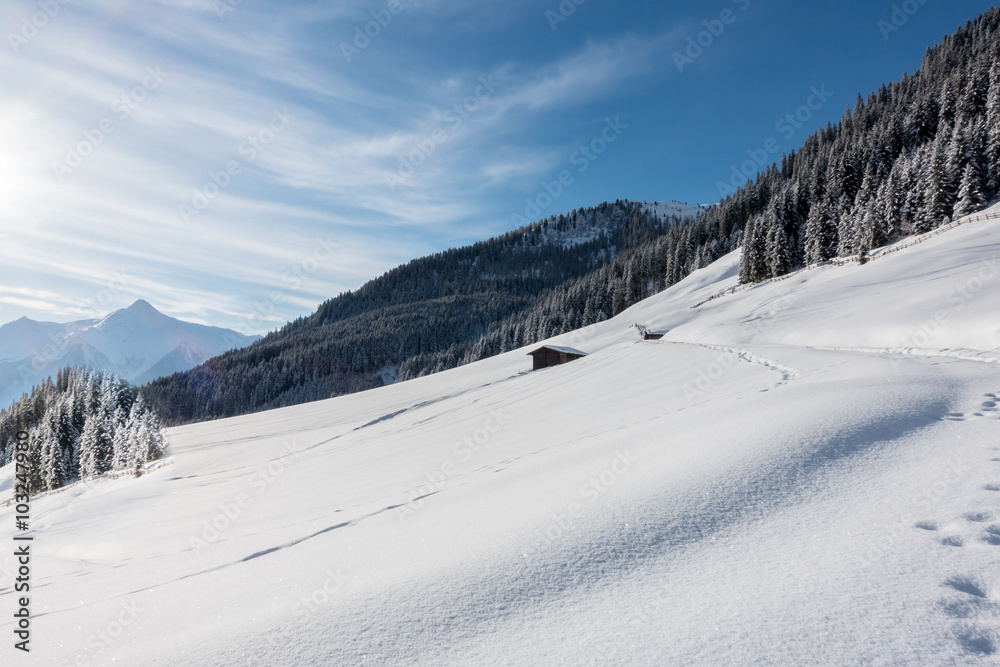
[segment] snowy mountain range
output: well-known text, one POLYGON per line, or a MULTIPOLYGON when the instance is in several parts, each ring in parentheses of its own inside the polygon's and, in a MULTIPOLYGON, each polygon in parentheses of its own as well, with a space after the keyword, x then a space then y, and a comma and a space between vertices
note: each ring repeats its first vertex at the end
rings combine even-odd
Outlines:
POLYGON ((186 322, 163 314, 144 300, 138 300, 127 308, 118 310, 103 318, 61 323, 35 321, 24 317, 0 327, 0 406, 5 406, 35 385, 64 366, 84 366, 113 373, 134 384, 141 384, 163 376, 195 367, 210 358, 231 349, 245 347, 260 337, 249 336, 227 329, 186 322))

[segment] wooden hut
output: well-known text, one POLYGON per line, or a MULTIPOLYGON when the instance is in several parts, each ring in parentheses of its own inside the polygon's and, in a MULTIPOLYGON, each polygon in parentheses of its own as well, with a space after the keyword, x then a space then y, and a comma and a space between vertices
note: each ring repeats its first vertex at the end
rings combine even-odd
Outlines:
POLYGON ((582 357, 586 356, 586 353, 570 347, 551 345, 545 345, 527 353, 533 357, 533 370, 537 370, 553 366, 564 364, 582 357))
POLYGON ((633 325, 638 331, 643 340, 658 340, 663 338, 664 333, 660 332, 654 332, 649 330, 643 325, 637 323, 633 325))

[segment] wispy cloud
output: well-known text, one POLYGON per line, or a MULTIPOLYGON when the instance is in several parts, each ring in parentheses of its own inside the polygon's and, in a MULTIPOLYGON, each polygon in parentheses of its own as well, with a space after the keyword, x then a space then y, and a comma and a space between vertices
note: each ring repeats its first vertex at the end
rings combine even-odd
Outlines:
MULTIPOLYGON (((335 47, 370 11, 362 5, 244 2, 220 20, 213 0, 105 1, 81 6, 72 2, 20 51, 0 51, 0 234, 4 234, 0 322, 25 314, 73 317, 114 271, 126 270, 133 280, 115 294, 115 308, 140 295, 177 314, 227 326, 275 290, 285 295, 275 321, 302 315, 317 304, 409 258, 450 245, 454 239, 504 231, 505 211, 490 210, 488 202, 557 165, 571 142, 555 132, 547 138, 539 128, 565 125, 559 114, 568 108, 610 98, 656 65, 667 36, 618 35, 584 41, 547 59, 520 60, 515 49, 479 69, 454 59, 427 61, 394 56, 407 38, 423 39, 430 21, 451 21, 453 30, 486 30, 484 15, 497 12, 478 3, 446 0, 408 3, 395 32, 387 30, 371 48, 372 57, 352 68, 335 47), (325 235, 333 236, 342 250, 294 287, 281 278, 325 235), (390 187, 386 178, 430 140, 437 145, 398 187, 390 187), (497 84, 455 123, 455 108, 474 96, 485 79, 497 84), (277 132, 271 122, 276 111, 291 119, 277 132), (219 177, 233 163, 239 173, 219 177)), ((10 7, 11 25, 36 6, 19 0, 10 7)))

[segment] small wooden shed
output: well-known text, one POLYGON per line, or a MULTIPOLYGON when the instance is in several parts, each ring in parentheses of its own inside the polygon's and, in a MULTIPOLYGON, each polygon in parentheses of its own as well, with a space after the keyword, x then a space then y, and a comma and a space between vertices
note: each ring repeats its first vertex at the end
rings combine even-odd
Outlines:
POLYGON ((537 370, 553 366, 564 364, 588 355, 584 352, 570 347, 551 345, 545 345, 527 353, 533 357, 533 370, 537 370))
POLYGON ((638 331, 643 340, 658 340, 663 338, 664 334, 663 332, 654 332, 649 330, 643 325, 637 323, 633 325, 638 331))

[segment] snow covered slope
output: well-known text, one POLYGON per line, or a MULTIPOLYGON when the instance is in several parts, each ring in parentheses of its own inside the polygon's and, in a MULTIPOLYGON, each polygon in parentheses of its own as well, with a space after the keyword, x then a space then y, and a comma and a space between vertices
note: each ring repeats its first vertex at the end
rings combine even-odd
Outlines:
MULTIPOLYGON (((736 282, 737 256, 731 255, 609 321, 549 341, 590 353, 571 364, 533 372, 526 348, 444 373, 328 401, 172 429, 173 463, 137 479, 101 480, 33 500, 32 665, 726 664, 976 664, 996 659, 1000 634, 1000 221, 968 224, 862 266, 823 267, 691 307, 736 282), (667 332, 660 341, 640 341, 631 324, 667 332)), ((13 559, 6 548, 0 558, 0 631, 11 637, 13 559)), ((13 507, 0 507, 0 525, 14 527, 13 507)), ((1 498, 9 497, 9 467, 0 476, 1 498)))
POLYGON ((688 204, 675 201, 667 202, 640 202, 648 212, 660 218, 666 220, 673 218, 695 217, 707 208, 708 206, 688 204))
POLYGON ((138 300, 127 308, 118 310, 103 318, 66 323, 39 322, 25 318, 0 326, 0 407, 5 407, 33 386, 66 365, 83 365, 114 373, 133 383, 144 383, 156 378, 195 367, 209 358, 231 349, 248 345, 258 338, 226 329, 185 322, 162 314, 144 300, 138 300))

